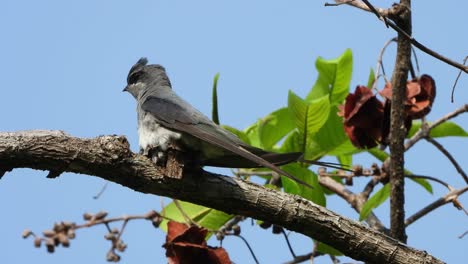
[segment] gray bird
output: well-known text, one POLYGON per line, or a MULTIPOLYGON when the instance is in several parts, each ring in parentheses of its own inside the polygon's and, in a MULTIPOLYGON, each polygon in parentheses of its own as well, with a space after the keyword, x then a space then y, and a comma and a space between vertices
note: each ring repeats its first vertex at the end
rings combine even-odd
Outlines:
POLYGON ((302 153, 298 152, 288 153, 273 153, 249 145, 240 140, 237 136, 219 126, 180 97, 172 90, 170 81, 162 65, 147 65, 147 58, 142 58, 130 69, 127 79, 127 85, 124 90, 130 93, 137 100, 138 128, 140 152, 151 157, 156 162, 165 160, 165 152, 171 144, 196 159, 195 163, 199 166, 207 166, 237 168, 245 168, 266 167, 299 183, 312 188, 311 186, 277 167, 278 166, 297 161, 302 158, 302 153))

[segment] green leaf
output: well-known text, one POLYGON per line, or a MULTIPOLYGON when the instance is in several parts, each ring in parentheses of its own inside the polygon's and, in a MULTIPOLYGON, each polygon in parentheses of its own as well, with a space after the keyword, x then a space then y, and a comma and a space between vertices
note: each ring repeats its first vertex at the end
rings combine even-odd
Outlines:
POLYGON ((351 155, 359 153, 364 151, 364 150, 356 148, 351 142, 348 138, 344 142, 332 150, 327 154, 336 156, 345 155, 351 155))
POLYGON ((364 221, 362 220, 366 219, 373 209, 378 207, 379 206, 385 201, 386 201, 390 194, 390 184, 386 184, 386 185, 369 198, 367 202, 364 204, 360 213, 359 221, 364 221))
POLYGON ((316 240, 317 246, 317 251, 323 253, 323 254, 327 254, 335 256, 341 256, 344 254, 334 248, 324 243, 317 241, 316 240))
POLYGON ((300 166, 297 162, 280 167, 285 171, 311 185, 315 189, 311 189, 296 182, 284 176, 281 176, 283 187, 285 192, 299 195, 306 199, 310 200, 319 205, 326 206, 326 200, 323 188, 318 182, 318 178, 316 174, 310 170, 305 167, 300 166))
POLYGON ((316 67, 319 74, 317 80, 309 94, 307 95, 306 100, 309 101, 326 95, 330 95, 330 103, 333 105, 341 104, 346 97, 348 95, 352 72, 352 53, 350 49, 347 49, 340 57, 330 60, 326 60, 320 57, 316 61, 316 67))
POLYGON ((312 101, 307 102, 295 94, 290 90, 288 98, 288 107, 292 114, 297 128, 301 137, 299 138, 302 148, 302 152, 305 152, 314 134, 324 125, 328 118, 330 110, 330 105, 327 95, 312 101))
POLYGON ((214 78, 213 84, 212 95, 212 101, 213 105, 212 114, 212 121, 217 124, 219 125, 220 124, 218 110, 218 102, 217 89, 217 85, 219 77, 219 73, 217 73, 214 78))
POLYGON ((426 179, 420 178, 408 178, 410 179, 416 183, 420 185, 424 188, 430 193, 433 194, 433 190, 432 186, 426 179))
POLYGON ((247 134, 243 131, 237 129, 233 127, 226 125, 225 125, 220 126, 224 129, 229 131, 238 137, 244 142, 248 144, 250 144, 250 140, 247 134))
MULTIPOLYGON (((194 221, 204 227, 211 230, 217 230, 229 220, 233 217, 230 215, 220 211, 202 206, 186 202, 180 201, 179 202, 185 214, 194 221)), ((186 222, 185 219, 173 201, 163 208, 163 215, 175 221, 182 222, 186 222)), ((160 226, 163 231, 167 232, 167 220, 163 220, 160 226)))
POLYGON ((370 72, 368 79, 367 87, 370 89, 372 89, 373 86, 375 81, 375 74, 373 69, 371 67, 370 72))
MULTIPOLYGON (((430 133, 430 136, 434 138, 441 137, 456 136, 463 137, 467 137, 468 133, 461 127, 455 123, 450 121, 447 121, 433 128, 430 133)), ((421 122, 419 121, 413 121, 412 127, 411 128, 407 136, 409 138, 413 136, 420 128, 421 126, 421 122)))
POLYGON ((258 121, 256 122, 244 130, 244 132, 248 139, 250 143, 249 144, 253 146, 261 148, 262 147, 261 144, 259 136, 259 122, 258 121))
POLYGON ((372 155, 379 160, 383 162, 384 161, 389 157, 389 154, 384 151, 379 149, 380 148, 374 147, 376 148, 367 149, 368 152, 372 155))
POLYGON ((333 150, 341 145, 348 140, 348 138, 345 133, 343 127, 342 117, 337 114, 338 110, 337 106, 332 106, 328 115, 328 118, 325 123, 313 137, 312 140, 315 143, 310 144, 308 149, 306 149, 305 156, 307 159, 320 157, 327 154, 333 150))
POLYGON ((302 152, 303 150, 303 145, 300 141, 303 139, 298 130, 294 130, 289 134, 287 135, 283 143, 279 149, 279 152, 283 153, 290 152, 302 152))
POLYGON ((337 158, 340 164, 348 166, 352 166, 352 160, 353 156, 351 155, 338 155, 337 158))
POLYGON ((259 122, 258 129, 258 133, 259 139, 261 143, 262 148, 266 150, 273 150, 276 143, 286 136, 290 132, 295 128, 295 123, 288 108, 281 108, 262 118, 259 122))

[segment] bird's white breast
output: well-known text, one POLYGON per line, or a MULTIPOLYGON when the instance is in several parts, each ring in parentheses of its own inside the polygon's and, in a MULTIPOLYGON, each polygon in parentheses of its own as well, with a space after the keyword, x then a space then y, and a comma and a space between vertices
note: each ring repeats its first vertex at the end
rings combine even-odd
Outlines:
POLYGON ((159 149, 163 151, 167 150, 169 143, 174 141, 180 139, 181 135, 180 133, 171 131, 163 127, 157 123, 155 118, 151 114, 147 113, 143 113, 144 117, 140 119, 138 126, 139 141, 139 145, 141 149, 145 150, 149 148, 159 147, 159 149))

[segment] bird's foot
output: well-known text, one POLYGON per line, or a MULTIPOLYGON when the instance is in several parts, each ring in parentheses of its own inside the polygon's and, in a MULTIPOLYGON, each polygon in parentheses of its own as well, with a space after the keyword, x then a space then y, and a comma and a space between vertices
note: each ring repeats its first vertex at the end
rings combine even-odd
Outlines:
POLYGON ((167 156, 165 152, 163 151, 158 147, 149 147, 145 149, 140 149, 140 154, 144 155, 151 159, 152 162, 159 166, 166 166, 167 156))

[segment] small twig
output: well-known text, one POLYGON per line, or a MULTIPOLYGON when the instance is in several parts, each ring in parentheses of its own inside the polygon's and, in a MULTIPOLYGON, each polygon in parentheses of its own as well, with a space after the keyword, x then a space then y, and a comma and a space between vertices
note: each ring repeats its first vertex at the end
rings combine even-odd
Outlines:
POLYGON ((468 186, 464 187, 465 188, 450 191, 449 193, 433 202, 414 214, 408 218, 407 218, 405 222, 405 226, 408 226, 422 217, 441 206, 453 201, 459 196, 465 192, 468 191, 468 186))
MULTIPOLYGON (((335 4, 327 4, 326 2, 325 6, 339 6, 343 4, 346 4, 360 9, 366 11, 371 12, 371 11, 366 4, 365 5, 362 1, 358 1, 340 0, 335 0, 335 4)), ((389 12, 389 10, 388 9, 376 8, 378 13, 382 16, 388 16, 389 12)))
POLYGON ((212 230, 211 232, 215 233, 217 237, 218 240, 220 240, 221 246, 223 241, 225 235, 229 233, 229 231, 232 231, 234 226, 238 225, 240 222, 246 219, 246 217, 240 215, 236 215, 217 230, 212 230))
POLYGON ((251 254, 254 259, 255 263, 257 263, 258 264, 259 262, 254 253, 253 250, 247 241, 243 236, 239 235, 232 235, 240 238, 241 238, 248 248, 251 254))
POLYGON ((409 175, 405 175, 406 178, 421 179, 425 179, 437 182, 444 186, 450 190, 453 190, 453 187, 452 187, 447 183, 437 178, 429 176, 422 175, 418 175, 413 174, 409 175))
MULTIPOLYGON (((468 74, 468 67, 465 65, 452 60, 438 53, 419 42, 410 35, 405 32, 404 30, 399 27, 392 21, 386 18, 386 17, 395 13, 395 7, 388 9, 375 8, 374 6, 367 1, 368 5, 359 1, 353 1, 351 2, 347 2, 346 4, 356 7, 365 11, 376 13, 371 10, 371 8, 376 10, 379 15, 375 14, 380 18, 378 19, 383 20, 387 27, 389 26, 397 32, 403 35, 407 39, 416 47, 420 50, 431 56, 456 68, 468 74), (382 17, 384 19, 380 19, 382 17)), ((344 2, 341 0, 334 0, 338 3, 344 2)))
POLYGON ((417 54, 413 46, 411 48, 413 55, 416 67, 417 74, 419 77, 420 72, 420 68, 418 60, 417 54))
POLYGON ((383 177, 379 176, 374 176, 366 185, 363 190, 360 194, 365 200, 367 200, 377 184, 381 181, 383 177))
POLYGON ((296 255, 289 240, 288 235, 287 233, 286 235, 286 232, 284 228, 281 228, 281 232, 283 235, 285 239, 289 250, 294 259, 296 258, 296 255))
POLYGON ((346 1, 334 3, 325 3, 324 6, 337 6, 350 3, 356 0, 346 0, 346 1))
POLYGON ((444 116, 433 123, 427 126, 421 126, 420 130, 413 135, 405 144, 405 151, 409 150, 415 143, 424 138, 428 137, 431 130, 437 126, 465 112, 468 112, 468 104, 466 104, 452 112, 444 116))
MULTIPOLYGON (((388 82, 388 80, 386 77, 385 71, 383 63, 383 56, 387 48, 392 42, 396 42, 397 38, 395 37, 391 39, 386 41, 380 52, 377 63, 375 76, 379 76, 380 70, 381 67, 382 71, 382 75, 383 77, 385 82, 388 82)), ((377 83, 377 81, 375 81, 374 82, 372 89, 376 89, 377 83)), ((377 80, 377 78, 375 79, 377 80)))
POLYGON ((468 234, 468 231, 465 231, 464 233, 457 237, 460 239, 461 239, 466 235, 468 234))
POLYGON ((335 256, 333 255, 329 255, 331 260, 333 264, 339 264, 340 263, 339 259, 335 256))
MULTIPOLYGON (((457 76, 453 86, 452 88, 451 97, 451 101, 453 104, 454 100, 454 94, 455 88, 461 75, 462 71, 463 70, 460 70, 457 76)), ((468 60, 468 55, 463 61, 463 65, 466 65, 466 61, 468 60)))
POLYGON ((466 183, 468 184, 468 177, 464 171, 452 155, 438 142, 434 139, 430 137, 426 137, 425 139, 432 144, 447 157, 456 169, 458 173, 462 176, 466 183))
POLYGON ((94 196, 93 195, 93 199, 99 199, 102 194, 103 194, 107 187, 109 182, 107 181, 102 187, 100 191, 94 196))
POLYGON ((173 201, 176 207, 177 207, 181 214, 184 218, 187 226, 193 225, 200 226, 190 218, 185 212, 180 204, 178 200, 174 199, 173 200, 173 201))
POLYGON ((298 256, 293 259, 293 260, 282 263, 285 264, 296 264, 301 263, 308 260, 311 260, 312 257, 315 257, 323 255, 322 253, 318 252, 310 252, 310 253, 298 256))
POLYGON ((272 176, 273 172, 271 171, 249 171, 241 170, 243 171, 238 170, 240 171, 235 171, 234 174, 236 174, 238 176, 272 176))
MULTIPOLYGON (((347 202, 354 208, 357 213, 361 213, 360 212, 367 199, 363 196, 354 194, 353 192, 348 189, 343 185, 328 177, 319 177, 319 183, 326 188, 335 193, 347 202)), ((385 233, 388 234, 388 230, 373 212, 371 212, 365 221, 373 228, 385 233)))
POLYGON ((384 18, 380 13, 369 1, 365 0, 361 0, 370 10, 370 11, 376 15, 378 19, 383 21, 388 29, 388 26, 389 28, 388 22, 385 16, 384 18))

